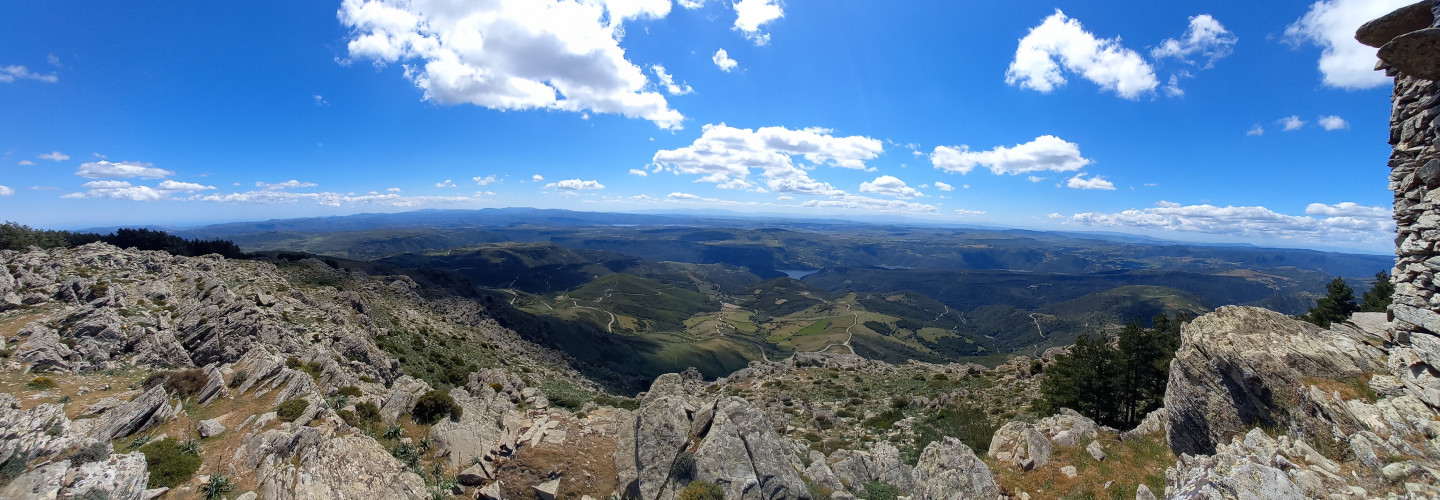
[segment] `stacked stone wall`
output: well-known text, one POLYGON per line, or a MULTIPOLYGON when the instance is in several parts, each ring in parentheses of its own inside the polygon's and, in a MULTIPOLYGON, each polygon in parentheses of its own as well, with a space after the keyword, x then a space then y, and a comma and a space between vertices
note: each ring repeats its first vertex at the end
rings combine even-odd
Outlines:
POLYGON ((1395 78, 1389 143, 1394 147, 1389 160, 1390 174, 1389 188, 1394 192, 1394 217, 1397 226, 1396 245, 1396 264, 1392 273, 1396 291, 1389 315, 1394 325, 1396 347, 1390 354, 1391 369, 1401 375, 1402 382, 1431 406, 1440 408, 1440 311, 1440 214, 1440 130, 1440 36, 1440 0, 1426 0, 1400 9, 1361 27, 1355 37, 1361 42, 1377 48, 1381 61, 1376 68, 1395 78))

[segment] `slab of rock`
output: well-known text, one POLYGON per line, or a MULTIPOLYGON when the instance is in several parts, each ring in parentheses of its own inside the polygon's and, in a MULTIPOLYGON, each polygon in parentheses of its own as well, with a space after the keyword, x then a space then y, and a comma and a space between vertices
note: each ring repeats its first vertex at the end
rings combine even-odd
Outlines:
POLYGON ((1098 461, 1102 461, 1106 459, 1107 455, 1098 441, 1091 441, 1089 445, 1086 448, 1086 452, 1094 459, 1098 461))
POLYGON ((102 416, 102 420, 91 436, 100 441, 110 441, 117 438, 128 436, 154 425, 164 422, 173 416, 173 410, 168 404, 168 396, 163 385, 157 385, 129 402, 108 411, 102 416))
POLYGON ((33 323, 22 328, 18 334, 28 335, 25 341, 20 343, 16 349, 15 355, 21 362, 30 366, 32 371, 48 371, 67 372, 71 370, 71 364, 68 358, 72 355, 72 350, 61 342, 61 338, 58 332, 38 323, 33 323))
POLYGON ((1363 44, 1377 48, 1381 47, 1397 37, 1410 32, 1431 27, 1434 20, 1431 10, 1432 0, 1424 0, 1396 10, 1386 15, 1363 24, 1356 32, 1355 39, 1363 44))
POLYGON ((0 498, 27 499, 53 499, 57 497, 63 485, 65 474, 69 466, 69 460, 43 465, 38 467, 17 477, 4 487, 0 489, 0 498))
POLYGON ((560 478, 556 478, 532 487, 536 494, 542 500, 555 500, 557 494, 559 489, 560 482, 560 478))
MULTIPOLYGON (((461 420, 442 419, 430 428, 429 436, 436 450, 442 455, 447 455, 451 466, 457 468, 470 462, 473 458, 486 456, 501 445, 506 433, 505 416, 514 411, 514 405, 507 396, 484 388, 478 395, 467 390, 458 388, 451 391, 451 396, 463 409, 461 420)), ((512 441, 506 445, 516 444, 512 441)))
POLYGON ((226 427, 217 418, 215 419, 202 420, 197 425, 197 431, 202 438, 208 438, 219 434, 225 431, 226 427))
POLYGON ((914 469, 915 490, 914 495, 915 500, 940 500, 991 499, 999 497, 1000 491, 991 471, 966 445, 954 438, 947 437, 942 440, 933 442, 924 449, 914 469))
POLYGON ((1048 464, 1053 452, 1051 441, 1029 424, 1011 421, 1001 427, 992 437, 987 456, 1025 472, 1048 464))
POLYGON ((1068 465, 1060 468, 1060 472, 1068 478, 1070 479, 1074 479, 1078 476, 1078 472, 1076 467, 1072 465, 1068 465))
POLYGON ((808 490, 798 471, 801 465, 788 440, 782 437, 774 430, 769 416, 745 400, 733 397, 719 402, 711 429, 695 453, 696 479, 716 482, 726 491, 726 498, 797 498, 807 495, 808 490))
POLYGON ((633 424, 623 427, 615 458, 622 490, 633 496, 648 499, 655 499, 669 482, 671 464, 687 441, 692 424, 689 411, 695 407, 680 375, 671 373, 659 376, 642 400, 640 408, 635 411, 633 424))
POLYGON ((105 460, 83 464, 73 470, 68 474, 71 478, 65 492, 72 498, 81 498, 86 492, 94 490, 108 492, 111 499, 141 499, 146 491, 148 475, 145 457, 142 453, 136 451, 126 454, 112 454, 105 460))
POLYGON ((491 478, 491 474, 486 469, 483 464, 474 464, 460 472, 456 477, 456 481, 460 484, 466 486, 479 486, 491 478))
POLYGON ((1137 487, 1136 496, 1135 495, 1136 500, 1156 500, 1156 497, 1146 484, 1142 484, 1137 487))
POLYGON ((1440 28, 1428 28, 1401 35, 1383 46, 1378 53, 1381 59, 1406 75, 1429 80, 1440 80, 1440 28))
POLYGON ((281 460, 266 460, 259 470, 262 498, 303 498, 326 499, 369 498, 402 498, 415 499, 428 498, 423 480, 408 470, 375 440, 364 436, 348 436, 325 439, 317 435, 320 439, 295 446, 293 451, 300 456, 296 466, 281 460))
POLYGON ((1182 345, 1172 361, 1164 405, 1168 414, 1167 439, 1176 454, 1213 454, 1216 446, 1244 433, 1258 425, 1277 425, 1289 415, 1278 400, 1301 392, 1305 378, 1341 379, 1359 376, 1363 372, 1356 360, 1361 358, 1354 340, 1268 310, 1250 307, 1225 306, 1182 326, 1182 345))
POLYGON ((485 487, 480 489, 478 493, 477 498, 481 500, 504 500, 503 489, 503 484, 499 481, 495 481, 485 487))

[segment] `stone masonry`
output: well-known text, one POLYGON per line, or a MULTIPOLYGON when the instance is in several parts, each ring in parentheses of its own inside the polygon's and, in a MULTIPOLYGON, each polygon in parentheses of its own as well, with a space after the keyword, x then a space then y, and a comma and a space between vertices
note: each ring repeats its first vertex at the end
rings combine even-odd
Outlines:
POLYGON ((1404 381, 1431 406, 1440 408, 1440 311, 1440 282, 1435 274, 1440 270, 1440 148, 1440 71, 1440 0, 1424 0, 1367 23, 1357 31, 1356 40, 1377 48, 1381 61, 1376 68, 1395 78, 1390 135, 1393 151, 1390 157, 1390 188, 1394 193, 1394 215, 1397 225, 1396 249, 1397 261, 1392 274, 1396 287, 1390 315, 1396 331, 1394 340, 1401 348, 1391 362, 1399 372, 1405 373, 1404 381))

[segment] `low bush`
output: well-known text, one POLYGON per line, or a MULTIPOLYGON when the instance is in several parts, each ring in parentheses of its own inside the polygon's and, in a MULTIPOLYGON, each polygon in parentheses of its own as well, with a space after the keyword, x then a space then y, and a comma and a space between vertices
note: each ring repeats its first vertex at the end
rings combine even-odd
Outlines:
POLYGON ((455 402, 448 393, 438 390, 431 390, 420 397, 411 413, 415 422, 422 424, 433 424, 443 416, 448 416, 453 420, 457 420, 463 415, 463 408, 455 402))
POLYGON ((680 500, 723 500, 725 496, 723 489, 714 482, 706 481, 695 481, 688 484, 680 493, 677 498, 680 500))
POLYGON ((347 386, 339 389, 337 394, 340 396, 353 397, 357 397, 362 395, 361 391, 358 387, 354 386, 347 386))
POLYGON ((294 421, 302 415, 308 407, 309 403, 301 399, 293 399, 278 405, 275 409, 278 418, 286 422, 294 421))
POLYGON ((238 388, 249 376, 248 370, 242 369, 236 371, 232 376, 232 377, 228 384, 229 388, 238 388))
POLYGON ((72 464, 77 465, 100 461, 108 458, 110 451, 110 447, 103 443, 95 442, 76 451, 70 458, 72 464))
POLYGON ((672 478, 682 481, 688 481, 694 478, 696 470, 696 462, 694 454, 689 452, 681 452, 672 463, 670 474, 672 478))
POLYGON ((26 383, 26 387, 35 390, 49 390, 54 388, 58 385, 51 379, 44 376, 38 376, 26 383))
POLYGON ((866 491, 865 500, 896 500, 899 495, 899 491, 895 486, 879 481, 872 481, 866 484, 866 491))
POLYGON ((201 466, 201 459, 198 455, 187 453, 184 445, 172 438, 168 438, 161 440, 147 443, 138 450, 145 455, 149 477, 148 487, 153 488, 165 487, 173 488, 189 480, 201 466))
POLYGON ((205 387, 209 380, 207 375, 204 370, 198 369, 187 369, 172 372, 166 377, 163 383, 164 387, 173 395, 181 397, 190 396, 195 394, 205 387))

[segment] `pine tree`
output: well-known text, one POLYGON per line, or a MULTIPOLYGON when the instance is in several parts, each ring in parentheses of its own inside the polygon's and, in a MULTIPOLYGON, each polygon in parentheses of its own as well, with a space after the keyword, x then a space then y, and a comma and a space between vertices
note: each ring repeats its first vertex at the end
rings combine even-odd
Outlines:
POLYGON ((1361 308, 1356 302, 1353 290, 1341 277, 1337 277, 1327 285, 1327 295, 1318 299, 1316 305, 1310 308, 1308 313, 1300 318, 1306 321, 1322 327, 1329 327, 1332 323, 1345 320, 1361 308))
POLYGON ((1041 382, 1042 410, 1055 411, 1061 408, 1071 408, 1104 425, 1125 429, 1132 428, 1147 414, 1162 405, 1168 377, 1169 364, 1180 344, 1179 327, 1190 319, 1183 313, 1172 318, 1163 314, 1152 319, 1152 328, 1145 328, 1138 319, 1127 323, 1115 338, 1101 332, 1097 340, 1085 335, 1079 338, 1068 354, 1059 357, 1053 365, 1045 369, 1045 380, 1041 382))
POLYGON ((1391 303, 1395 288, 1390 276, 1386 271, 1381 271, 1375 275, 1376 281, 1370 290, 1364 293, 1360 307, 1360 312, 1386 312, 1391 303))

